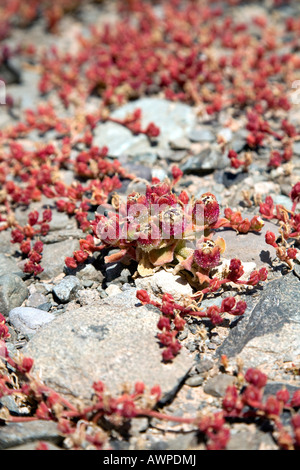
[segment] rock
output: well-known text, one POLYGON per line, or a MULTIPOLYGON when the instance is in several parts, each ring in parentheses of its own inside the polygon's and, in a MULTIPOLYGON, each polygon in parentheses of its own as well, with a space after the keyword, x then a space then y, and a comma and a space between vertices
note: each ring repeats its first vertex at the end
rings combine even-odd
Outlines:
POLYGON ((66 240, 75 239, 79 240, 84 237, 82 230, 76 228, 73 228, 69 229, 60 229, 52 231, 51 231, 46 235, 41 237, 41 241, 45 244, 51 244, 61 242, 66 240))
POLYGON ((271 364, 287 355, 291 355, 295 357, 300 354, 300 313, 297 307, 300 302, 300 285, 299 280, 293 273, 289 273, 279 279, 265 283, 259 297, 245 296, 248 307, 244 315, 231 331, 223 344, 218 348, 217 353, 219 358, 223 353, 229 357, 234 357, 239 356, 245 363, 245 367, 252 367, 261 364, 271 364))
POLYGON ((75 276, 69 275, 64 278, 53 288, 53 292, 54 298, 60 302, 61 303, 66 303, 73 299, 74 299, 76 293, 78 289, 80 289, 81 285, 80 280, 75 276))
POLYGON ((197 387, 203 384, 204 378, 200 375, 194 375, 190 377, 185 381, 185 384, 191 387, 197 387))
POLYGON ((65 264, 65 257, 72 256, 75 250, 79 249, 79 240, 67 240, 49 245, 44 245, 43 256, 41 264, 44 270, 39 276, 40 279, 47 280, 54 278, 60 274, 64 272, 65 264))
POLYGON ((287 210, 291 210, 293 205, 292 200, 288 197, 284 195, 276 195, 272 197, 275 205, 280 205, 284 206, 287 210))
POLYGON ((63 439, 60 434, 57 428, 57 423, 52 421, 38 420, 40 421, 35 421, 19 423, 10 423, 0 427, 0 449, 2 450, 21 445, 37 440, 47 441, 57 444, 61 443, 63 439))
MULTIPOLYGON (((269 245, 266 244, 265 239, 265 235, 268 230, 278 234, 278 226, 269 221, 264 221, 264 226, 260 232, 250 232, 246 234, 238 234, 232 229, 222 229, 216 230, 215 235, 223 238, 226 244, 226 248, 223 257, 229 260, 233 258, 240 258, 242 262, 246 263, 250 262, 255 263, 258 268, 270 265, 271 259, 275 257, 275 249, 269 245)), ((250 215, 246 213, 242 212, 242 217, 251 220, 254 214, 250 215)))
POLYGON ((230 439, 225 449, 230 451, 237 450, 241 450, 245 451, 256 450, 278 450, 277 446, 274 442, 274 440, 271 435, 261 430, 253 424, 245 423, 235 423, 231 426, 230 433, 230 439))
POLYGON ((131 274, 128 268, 125 267, 123 263, 119 262, 115 263, 110 263, 106 265, 105 276, 105 282, 107 285, 112 282, 115 284, 121 285, 127 282, 128 282, 129 278, 130 278, 131 274))
POLYGON ((160 168, 153 168, 151 174, 152 178, 157 178, 161 181, 164 181, 167 177, 168 176, 167 173, 164 169, 160 168))
POLYGON ((169 144, 170 148, 174 150, 185 150, 190 148, 190 143, 188 139, 185 137, 183 136, 176 139, 170 141, 169 144))
POLYGON ((132 157, 132 161, 135 163, 141 164, 143 165, 152 167, 156 162, 157 160, 157 154, 156 154, 152 152, 147 152, 145 153, 137 154, 132 157))
POLYGON ((267 196, 271 194, 277 194, 275 193, 279 191, 279 185, 278 185, 271 181, 259 181, 254 184, 254 188, 255 194, 261 196, 263 199, 267 196))
POLYGON ((255 367, 259 367, 264 365, 269 367, 279 361, 284 361, 284 359, 287 355, 292 356, 296 361, 300 354, 300 326, 297 324, 286 324, 281 328, 275 332, 256 337, 249 341, 238 355, 246 368, 255 367))
POLYGON ((222 139, 222 141, 226 143, 231 142, 232 138, 233 138, 233 134, 231 129, 229 128, 223 128, 218 131, 217 136, 218 138, 222 139))
POLYGON ((215 397, 223 397, 225 394, 227 387, 234 384, 235 380, 235 377, 229 375, 223 374, 219 374, 211 378, 209 378, 204 387, 204 392, 215 397))
POLYGON ((214 365, 214 362, 210 359, 202 359, 197 365, 196 363, 195 370, 199 373, 197 374, 202 374, 212 369, 214 365))
POLYGON ((104 277, 102 273, 98 270, 91 264, 86 264, 76 272, 76 276, 82 281, 88 280, 95 281, 99 283, 103 282, 104 277))
MULTIPOLYGON (((196 115, 192 107, 185 104, 172 102, 171 101, 159 98, 146 97, 128 103, 114 111, 111 115, 114 118, 122 119, 137 109, 141 109, 142 113, 142 127, 146 128, 148 124, 152 122, 160 128, 160 134, 156 139, 160 148, 165 149, 169 149, 169 142, 185 136, 195 126, 196 120, 196 115)), ((148 152, 152 152, 152 148, 147 137, 142 134, 135 136, 126 128, 120 125, 111 122, 107 122, 96 127, 95 131, 94 144, 97 146, 107 145, 111 154, 117 156, 126 153, 131 155, 135 155, 148 152)))
POLYGON ((108 146, 110 155, 114 157, 118 157, 123 154, 136 155, 145 152, 150 151, 151 147, 146 136, 142 134, 137 135, 133 135, 131 131, 121 125, 111 122, 106 122, 96 127, 95 132, 94 141, 95 145, 101 147, 108 146))
POLYGON ((26 305, 27 307, 40 308, 40 306, 45 304, 48 303, 48 298, 42 294, 38 292, 35 292, 29 296, 26 302, 26 305))
POLYGON ((9 313, 9 320, 10 324, 14 326, 17 331, 29 337, 35 334, 42 327, 46 324, 54 320, 55 316, 53 314, 40 309, 29 307, 18 307, 13 309, 9 313))
POLYGON ((231 142, 231 146, 230 144, 231 149, 238 153, 239 153, 244 150, 245 147, 247 142, 245 138, 237 136, 234 136, 231 142))
POLYGON ((0 232, 0 253, 5 255, 6 256, 9 254, 14 254, 16 251, 16 245, 12 244, 11 241, 11 230, 5 230, 1 231, 0 232))
POLYGON ((214 135, 209 129, 201 128, 195 128, 189 133, 188 138, 189 138, 191 142, 204 142, 202 141, 212 142, 216 139, 214 135))
POLYGON ((40 372, 44 382, 65 395, 81 396, 89 399, 92 394, 92 385, 94 381, 102 380, 113 394, 120 393, 124 382, 134 386, 136 381, 143 381, 148 388, 157 384, 161 386, 164 399, 168 399, 175 393, 192 366, 193 359, 183 348, 173 362, 166 364, 162 362, 161 351, 156 337, 159 312, 142 307, 136 297, 136 289, 131 289, 111 297, 60 315, 36 334, 23 349, 23 353, 34 359, 34 371, 40 372))
POLYGON ((29 213, 33 210, 37 210, 39 213, 41 218, 43 212, 48 206, 52 212, 52 219, 49 223, 50 229, 49 235, 43 237, 45 241, 49 237, 51 232, 60 230, 63 231, 67 231, 78 230, 76 221, 74 218, 70 218, 67 214, 63 212, 59 212, 53 205, 53 200, 43 196, 42 197, 41 201, 36 202, 32 202, 29 208, 18 207, 15 212, 15 217, 19 224, 24 225, 28 222, 28 217, 29 213))
POLYGON ((213 171, 214 170, 220 170, 228 167, 228 161, 227 152, 223 153, 220 149, 218 145, 213 145, 204 149, 197 155, 190 156, 181 166, 181 170, 186 174, 201 174, 213 171))
POLYGON ((1 276, 8 273, 11 274, 15 274, 22 278, 26 276, 22 270, 21 270, 16 261, 14 258, 10 257, 3 253, 0 253, 0 276, 1 276))
POLYGON ((293 153, 298 156, 300 156, 300 142, 298 141, 296 142, 294 142, 293 145, 293 153))
POLYGON ((18 275, 14 274, 5 274, 0 277, 0 312, 5 316, 7 316, 10 310, 21 305, 25 300, 28 296, 28 289, 26 285, 18 275))
POLYGON ((222 182, 226 188, 230 188, 231 186, 236 185, 246 179, 248 175, 246 174, 248 173, 239 171, 236 173, 235 173, 231 171, 224 171, 222 177, 222 182))
POLYGON ((138 289, 143 289, 147 290, 152 291, 155 296, 160 296, 158 295, 168 293, 173 296, 175 300, 179 300, 183 296, 188 296, 193 294, 193 290, 189 283, 179 275, 175 275, 162 269, 153 275, 149 277, 142 278, 138 278, 135 280, 135 284, 138 289))
POLYGON ((97 289, 82 289, 77 292, 76 296, 77 302, 78 300, 81 306, 93 304, 99 300, 101 296, 97 289))
POLYGON ((120 294, 122 292, 120 288, 120 287, 114 284, 110 284, 105 290, 105 292, 109 295, 107 296, 112 296, 120 294))

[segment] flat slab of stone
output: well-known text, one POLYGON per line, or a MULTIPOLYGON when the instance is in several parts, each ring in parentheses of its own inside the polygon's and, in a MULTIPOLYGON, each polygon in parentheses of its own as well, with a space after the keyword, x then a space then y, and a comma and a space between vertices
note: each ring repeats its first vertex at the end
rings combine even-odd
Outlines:
MULTIPOLYGON (((265 225, 260 232, 250 232, 246 234, 238 234, 232 229, 220 229, 216 231, 216 234, 224 239, 226 244, 226 248, 223 257, 227 259, 238 258, 243 262, 247 263, 250 262, 254 262, 258 268, 263 267, 267 267, 271 265, 271 260, 277 256, 274 248, 265 242, 265 235, 267 231, 271 231, 277 235, 279 227, 272 222, 264 220, 265 225)), ((244 219, 248 218, 250 221, 253 216, 246 213, 242 213, 243 220, 244 219)))
POLYGON ((0 252, 0 276, 1 276, 8 273, 13 274, 15 274, 22 278, 23 276, 24 278, 24 274, 18 265, 16 260, 13 258, 5 254, 0 252))
POLYGON ((263 284, 263 291, 258 294, 260 295, 255 297, 251 294, 245 296, 248 307, 245 313, 238 323, 230 332, 229 336, 217 351, 218 356, 224 354, 230 357, 235 357, 238 355, 250 366, 282 360, 287 354, 295 357, 300 354, 300 312, 299 308, 300 302, 300 281, 293 273, 289 273, 281 278, 267 283, 263 284))
POLYGON ((162 363, 161 350, 157 337, 157 322, 161 313, 155 309, 149 309, 141 305, 136 297, 136 289, 129 289, 122 293, 63 314, 34 335, 22 352, 34 359, 34 370, 42 377, 44 382, 52 387, 57 391, 66 395, 90 399, 92 392, 92 384, 96 381, 102 380, 113 394, 120 393, 124 384, 134 385, 136 381, 142 381, 149 387, 159 384, 165 398, 170 397, 185 378, 193 363, 192 357, 184 347, 172 363, 162 363))
POLYGON ((53 321, 55 317, 53 314, 37 308, 29 307, 18 307, 13 309, 9 313, 9 318, 10 324, 14 326, 19 333, 30 336, 34 334, 43 326, 51 321, 53 321))
POLYGON ((17 274, 12 274, 8 273, 0 276, 0 312, 5 316, 7 316, 10 310, 21 305, 22 305, 23 301, 28 297, 29 293, 27 286, 17 274))
POLYGON ((61 443, 62 438, 57 428, 57 423, 51 421, 39 420, 37 421, 18 423, 9 423, 2 427, 0 427, 0 450, 3 450, 37 440, 48 441, 55 443, 61 443))
POLYGON ((65 264, 65 258, 73 255, 74 251, 79 248, 79 241, 76 239, 72 239, 48 245, 44 245, 43 254, 41 265, 44 270, 38 277, 43 280, 48 280, 53 278, 64 272, 65 264))

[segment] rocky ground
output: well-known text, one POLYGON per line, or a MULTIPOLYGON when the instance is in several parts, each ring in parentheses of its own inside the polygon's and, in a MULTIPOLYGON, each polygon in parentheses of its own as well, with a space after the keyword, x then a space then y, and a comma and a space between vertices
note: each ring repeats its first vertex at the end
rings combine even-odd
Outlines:
MULTIPOLYGON (((53 209, 49 232, 40 238, 43 243, 42 272, 35 277, 23 271, 24 263, 16 245, 11 243, 11 229, 0 231, 0 312, 5 316, 11 337, 5 343, 11 356, 21 353, 34 359, 34 373, 55 390, 71 399, 90 400, 92 383, 101 379, 113 394, 121 393, 123 385, 142 381, 149 388, 159 383, 162 390, 160 411, 180 417, 219 411, 227 387, 237 382, 237 372, 256 367, 269 377, 263 394, 274 394, 284 386, 292 393, 299 388, 300 346, 300 276, 299 253, 291 269, 276 258, 275 249, 264 242, 267 230, 278 232, 276 220, 266 220, 261 233, 236 234, 234 230, 219 230, 226 243, 225 259, 239 257, 244 264, 246 278, 255 268, 268 267, 268 280, 255 288, 246 288, 233 292, 241 300, 247 300, 247 310, 243 316, 212 328, 209 322, 190 318, 180 334, 181 350, 172 362, 164 364, 156 335, 159 312, 155 307, 141 305, 136 296, 137 289, 146 289, 154 299, 167 292, 180 299, 193 295, 193 289, 186 280, 162 269, 148 278, 135 277, 136 265, 124 265, 120 262, 105 264, 101 251, 78 270, 70 270, 65 265, 65 257, 73 255, 84 235, 75 218, 57 210, 52 199, 43 194, 41 200, 14 206, 15 219, 22 225, 26 224, 28 215, 33 209, 42 212, 47 206, 53 209), (221 358, 228 357, 228 368, 222 367, 221 358)), ((275 168, 268 167, 269 154, 274 147, 272 139, 259 149, 252 150, 252 162, 246 170, 231 168, 228 156, 228 147, 242 155, 247 149, 247 133, 243 118, 227 109, 209 118, 202 117, 197 106, 167 99, 159 92, 151 96, 142 96, 115 109, 111 115, 115 118, 121 118, 138 108, 142 110, 143 126, 153 122, 162 130, 154 146, 144 134, 133 135, 131 131, 113 122, 99 123, 94 130, 93 146, 108 146, 110 154, 138 178, 123 180, 120 194, 128 194, 134 190, 143 190, 145 183, 155 177, 162 181, 170 175, 170 166, 175 163, 184 172, 177 188, 197 197, 206 192, 215 194, 222 210, 228 207, 241 211, 244 217, 259 215, 259 203, 267 196, 291 211, 290 190, 300 179, 300 142, 293 140, 293 159, 275 168)), ((187 424, 145 418, 134 419, 126 437, 111 432, 110 445, 113 449, 191 449, 204 450, 204 445, 198 442, 196 431, 187 424)), ((94 23, 101 26, 108 19, 113 25, 119 16, 111 2, 101 5, 86 5, 77 16, 67 15, 60 21, 57 34, 46 33, 43 17, 26 30, 14 28, 6 42, 12 46, 21 42, 38 44, 42 47, 73 48, 76 34, 94 23)), ((1 130, 17 123, 25 109, 34 109, 46 99, 38 92, 39 68, 17 55, 10 62, 17 75, 4 68, 0 69, 8 84, 7 91, 14 100, 14 108, 0 106, 1 130)), ((67 448, 67 443, 58 430, 55 422, 39 420, 30 422, 3 422, 0 426, 0 449, 34 449, 39 441, 45 441, 54 449, 67 448)), ((231 450, 275 450, 280 448, 269 429, 264 429, 253 422, 232 422, 230 426, 230 439, 226 447, 231 450)), ((272 11, 256 4, 246 3, 233 9, 236 18, 265 14, 273 21, 299 15, 298 3, 272 11)), ((0 397, 0 407, 7 409, 15 416, 26 414, 27 407, 12 396, 0 397)), ((59 139, 58 131, 52 130, 41 136, 33 131, 21 142, 46 143, 59 139)), ((295 126, 299 125, 300 105, 293 105, 289 111, 277 111, 277 118, 284 116, 295 126)), ((201 306, 220 305, 227 291, 205 296, 201 306)), ((71 167, 60 168, 60 178, 69 185, 76 178, 71 167)), ((87 102, 88 109, 96 109, 101 99, 93 95, 87 102)), ((58 101, 55 106, 58 113, 65 113, 58 101)))

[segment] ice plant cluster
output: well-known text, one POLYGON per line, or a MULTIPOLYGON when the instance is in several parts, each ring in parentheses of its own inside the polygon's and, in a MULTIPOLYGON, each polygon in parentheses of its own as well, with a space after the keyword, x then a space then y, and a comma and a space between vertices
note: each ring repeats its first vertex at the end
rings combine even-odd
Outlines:
POLYGON ((221 306, 212 306, 204 310, 198 307, 196 303, 189 305, 183 305, 175 301, 172 295, 168 294, 163 294, 161 302, 151 300, 149 294, 144 290, 138 290, 136 295, 143 305, 152 305, 160 309, 161 313, 157 326, 160 331, 157 336, 164 349, 162 354, 163 360, 167 362, 173 360, 180 350, 182 346, 178 338, 178 334, 184 329, 186 322, 184 317, 192 317, 204 319, 206 318, 210 320, 213 326, 222 324, 224 320, 223 315, 227 313, 234 316, 239 316, 243 315, 247 306, 245 301, 238 301, 233 297, 228 297, 223 300, 221 306))
POLYGON ((47 28, 53 32, 64 15, 77 9, 82 3, 87 3, 83 0, 58 0, 49 2, 48 0, 29 0, 25 3, 20 0, 2 0, 0 7, 0 40, 6 38, 10 33, 11 27, 17 25, 20 27, 27 27, 42 15, 46 21, 47 28))
POLYGON ((264 388, 267 383, 267 376, 259 370, 251 368, 246 371, 243 380, 243 388, 234 385, 228 387, 225 395, 222 401, 223 410, 226 417, 238 420, 245 419, 249 422, 252 420, 256 422, 269 422, 272 427, 272 433, 275 440, 281 449, 286 450, 300 450, 300 415, 294 411, 300 409, 300 395, 299 390, 295 391, 292 396, 288 390, 284 387, 273 395, 269 395, 264 399, 264 388), (284 412, 291 412, 291 429, 289 432, 284 426, 282 417, 284 412))
POLYGON ((291 270, 293 267, 293 262, 299 253, 299 249, 295 246, 299 245, 300 233, 300 214, 297 210, 297 206, 300 202, 300 182, 294 185, 291 191, 290 196, 292 203, 292 207, 291 211, 287 210, 284 206, 279 204, 275 205, 271 196, 266 197, 264 202, 260 202, 260 212, 263 218, 276 221, 279 223, 277 236, 273 231, 267 231, 265 238, 266 243, 274 247, 276 251, 276 255, 279 260, 287 264, 291 270))
MULTIPOLYGON (((0 132, 0 143, 2 150, 0 158, 0 181, 1 185, 0 196, 0 231, 7 230, 12 230, 12 243, 22 243, 20 249, 23 255, 28 255, 32 247, 29 248, 29 240, 37 236, 44 236, 48 233, 51 216, 50 207, 74 217, 83 232, 91 231, 90 223, 88 219, 88 211, 95 211, 98 206, 106 203, 110 194, 121 187, 123 179, 134 177, 124 170, 118 161, 109 157, 107 147, 99 148, 93 145, 92 125, 88 119, 83 121, 77 114, 71 119, 59 118, 52 105, 48 104, 39 106, 35 111, 29 109, 25 111, 25 119, 5 129, 0 132), (29 207, 32 202, 37 202, 46 200, 45 206, 49 208, 44 210, 41 220, 36 220, 37 211, 30 212, 27 226, 22 228, 15 217, 15 211, 17 207, 29 207), (34 130, 46 137, 49 131, 54 130, 61 136, 59 140, 30 145, 22 140, 34 130), (62 175, 66 169, 74 171, 74 180, 70 183, 66 183, 62 175), (76 152, 76 158, 71 158, 72 152, 76 152), (81 151, 76 149, 81 144, 81 151)), ((30 255, 29 264, 24 266, 27 273, 39 274, 40 264, 37 259, 41 256, 41 245, 38 254, 30 255)))
POLYGON ((43 248, 43 244, 38 237, 47 235, 50 229, 49 223, 52 219, 52 213, 51 209, 45 209, 42 214, 42 219, 39 221, 40 215, 36 210, 29 213, 28 218, 28 223, 23 227, 18 224, 14 224, 14 228, 11 232, 11 242, 14 244, 19 244, 19 250, 26 261, 23 268, 24 272, 27 273, 36 275, 40 274, 43 270, 41 266, 43 248))
MULTIPOLYGON (((248 168, 256 151, 274 138, 276 147, 270 154, 268 165, 272 169, 292 159, 292 144, 299 136, 299 129, 285 117, 280 117, 279 124, 276 115, 278 110, 288 112, 291 108, 290 92, 292 83, 297 80, 300 62, 294 47, 297 41, 298 23, 294 18, 287 18, 284 27, 280 29, 265 16, 256 16, 248 23, 233 19, 229 7, 241 4, 240 0, 220 1, 185 1, 172 0, 161 5, 161 14, 157 14, 155 5, 136 0, 119 2, 120 20, 113 26, 108 24, 100 29, 92 27, 88 35, 79 35, 74 52, 62 51, 55 47, 40 51, 37 45, 26 46, 19 51, 41 67, 40 92, 45 96, 56 93, 66 108, 86 101, 91 94, 97 94, 102 100, 101 111, 90 113, 88 118, 95 124, 108 120, 111 109, 141 96, 162 93, 168 100, 179 100, 196 105, 203 118, 209 118, 230 107, 241 114, 246 120, 245 127, 249 133, 247 139, 248 150, 243 157, 231 149, 228 156, 234 168, 248 168), (213 52, 217 49, 221 52, 217 55, 213 52), (249 54, 243 54, 246 47, 249 54)), ((77 6, 80 2, 73 0, 61 2, 26 2, 26 7, 16 0, 12 8, 7 1, 2 8, 3 28, 3 38, 10 18, 22 17, 30 21, 36 17, 38 4, 42 3, 40 10, 51 17, 50 24, 54 25, 64 12, 77 6)), ((159 131, 154 122, 145 129, 132 117, 116 121, 130 128, 135 133, 144 133, 151 138, 156 137, 159 131)), ((279 1, 274 1, 275 6, 279 6, 279 1)), ((232 124, 229 118, 228 127, 232 124)))
MULTIPOLYGON (((112 199, 114 206, 104 214, 96 214, 95 220, 91 223, 98 248, 114 249, 114 253, 105 257, 106 263, 119 261, 128 262, 133 259, 137 264, 137 273, 142 276, 148 276, 162 268, 169 268, 175 274, 186 274, 191 284, 197 286, 206 284, 207 289, 216 290, 226 282, 233 282, 253 285, 266 279, 266 270, 254 271, 247 282, 239 280, 243 273, 242 263, 238 259, 232 260, 228 271, 223 271, 223 277, 216 277, 214 269, 221 264, 221 256, 225 250, 225 241, 220 237, 214 237, 216 230, 223 227, 231 228, 240 233, 247 233, 251 231, 259 232, 264 224, 260 217, 254 216, 251 220, 243 218, 240 212, 225 208, 224 217, 220 217, 220 208, 216 198, 212 193, 204 193, 197 199, 189 197, 185 190, 176 195, 174 187, 183 174, 175 165, 172 170, 173 179, 161 182, 155 179, 147 187, 144 195, 136 192, 129 194, 125 200, 118 196, 112 199)), ((89 256, 94 248, 82 240, 81 244, 86 246, 86 251, 89 256)), ((74 264, 69 258, 67 263, 71 268, 74 264)))

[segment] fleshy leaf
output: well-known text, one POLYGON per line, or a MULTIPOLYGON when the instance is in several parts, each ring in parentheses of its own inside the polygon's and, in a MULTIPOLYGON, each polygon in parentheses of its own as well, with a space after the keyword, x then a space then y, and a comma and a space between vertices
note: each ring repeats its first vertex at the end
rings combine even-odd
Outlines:
POLYGON ((149 254, 149 259, 152 265, 155 266, 162 266, 173 261, 174 257, 174 252, 176 245, 177 244, 173 244, 166 247, 154 250, 152 250, 149 254))
POLYGON ((151 264, 149 260, 149 257, 147 253, 145 253, 143 257, 140 260, 137 269, 138 272, 141 277, 146 277, 152 275, 154 272, 153 266, 151 264))

